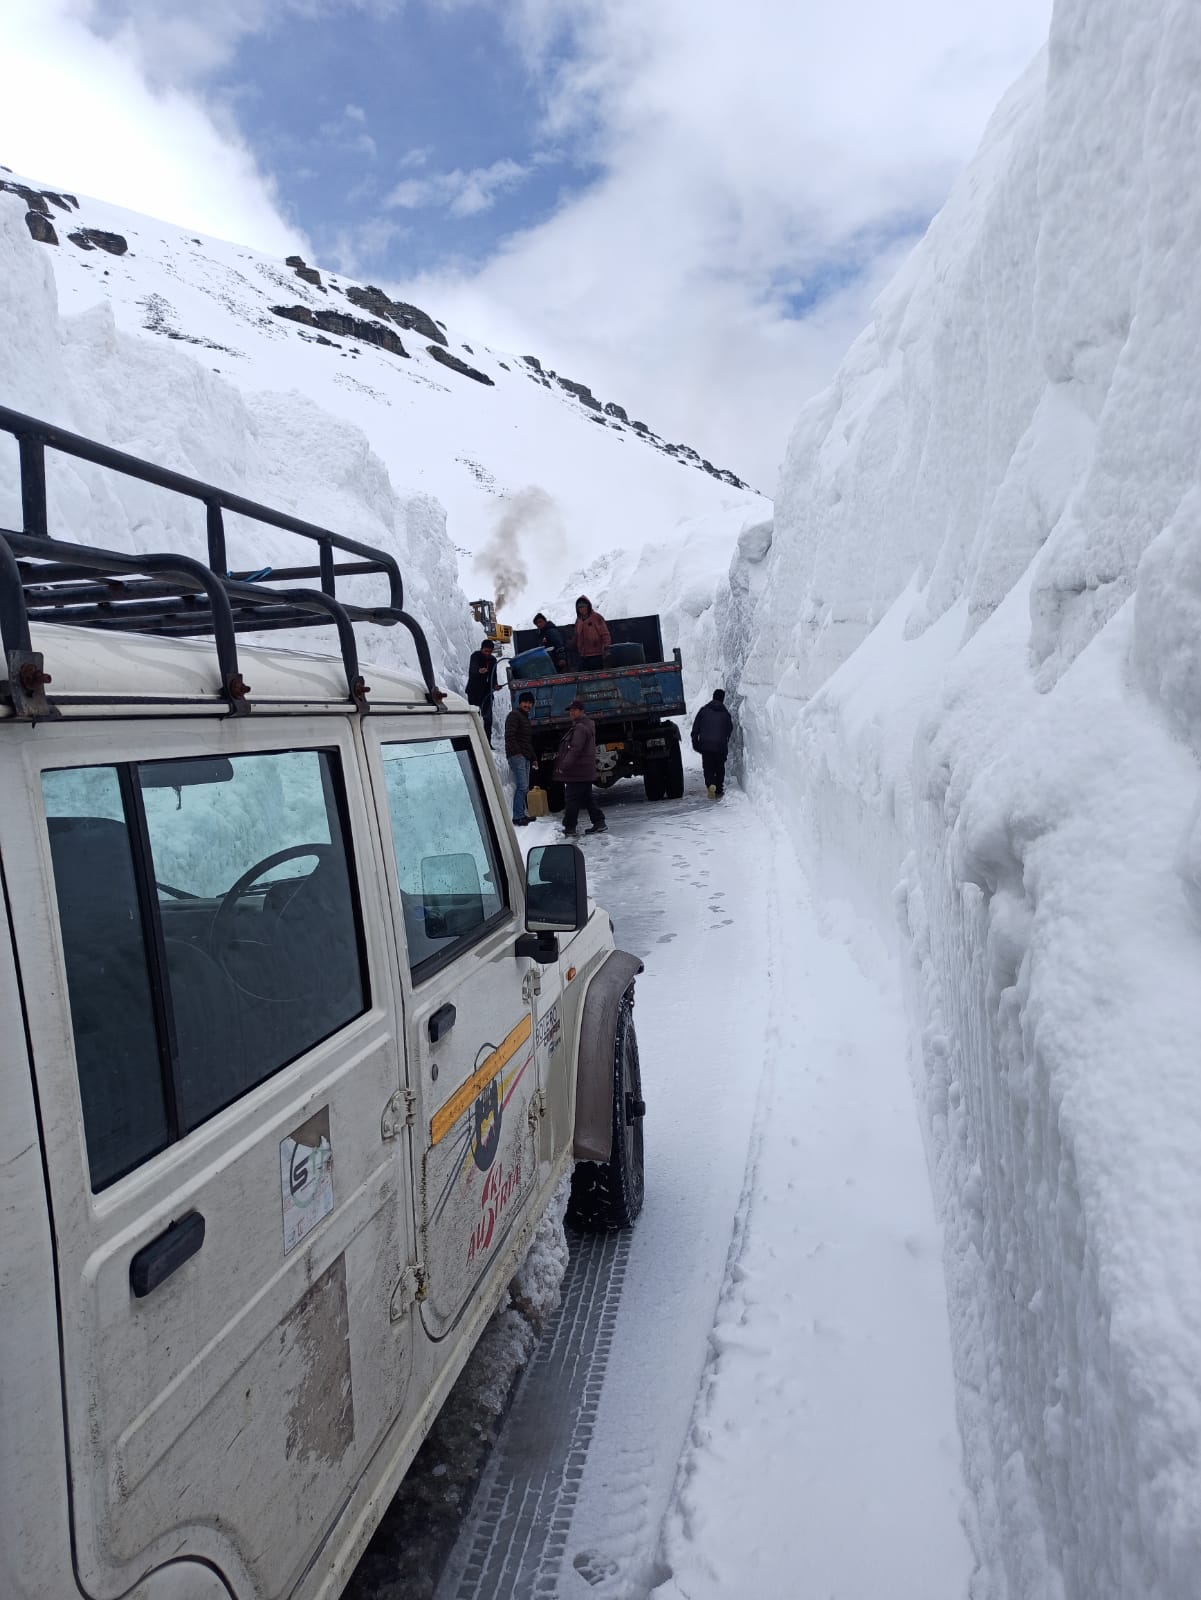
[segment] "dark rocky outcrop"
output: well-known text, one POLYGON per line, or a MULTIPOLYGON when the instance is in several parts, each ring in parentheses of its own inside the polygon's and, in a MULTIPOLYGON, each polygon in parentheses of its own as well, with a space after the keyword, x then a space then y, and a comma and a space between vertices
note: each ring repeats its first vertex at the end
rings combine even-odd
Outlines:
POLYGON ((592 393, 588 386, 566 378, 560 377, 556 380, 562 388, 576 397, 584 405, 597 411, 601 410, 601 404, 592 393))
MULTIPOLYGON (((61 195, 55 192, 46 190, 39 191, 21 183, 13 183, 0 179, 0 190, 16 194, 25 201, 28 210, 46 216, 50 215, 49 202, 63 211, 78 207, 78 202, 73 195, 61 195)), ((5 172, 12 170, 4 167, 5 172)))
POLYGON ((623 423, 628 423, 628 415, 625 409, 620 405, 614 402, 609 402, 604 405, 604 410, 607 415, 616 419, 623 423))
POLYGON ((327 333, 360 340, 407 359, 409 355, 398 336, 389 328, 379 323, 328 310, 314 310, 307 306, 295 305, 290 307, 274 306, 270 308, 274 315, 315 328, 327 333))
POLYGON ((488 386, 494 386, 494 381, 491 377, 472 367, 439 345, 429 345, 426 352, 442 365, 460 374, 488 386))
POLYGON ((644 435, 650 435, 649 427, 643 421, 637 420, 633 420, 630 425, 634 430, 644 435))
POLYGON ((444 346, 449 343, 439 324, 421 309, 408 303, 393 301, 379 288, 369 285, 365 287, 351 286, 343 291, 351 303, 377 316, 393 322, 402 328, 444 346))
POLYGON ((124 255, 128 249, 127 240, 119 234, 102 230, 89 228, 70 233, 67 237, 82 250, 98 248, 115 256, 124 255))
POLYGON ((521 359, 536 372, 541 374, 543 370, 539 359, 530 355, 526 355, 521 359))
POLYGON ((306 265, 303 258, 297 255, 286 257, 285 264, 293 269, 295 275, 310 284, 321 289, 326 292, 318 269, 306 265))
POLYGON ((46 214, 31 209, 26 213, 25 222, 34 241, 55 245, 59 244, 58 236, 51 220, 46 214))

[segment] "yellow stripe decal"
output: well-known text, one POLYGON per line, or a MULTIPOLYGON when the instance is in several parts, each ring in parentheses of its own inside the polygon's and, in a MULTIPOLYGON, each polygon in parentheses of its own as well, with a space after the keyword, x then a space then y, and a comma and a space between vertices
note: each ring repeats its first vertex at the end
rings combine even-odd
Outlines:
POLYGON ((509 1033, 504 1040, 433 1116, 430 1127, 432 1145, 437 1145, 463 1113, 470 1107, 481 1092, 502 1070, 507 1063, 530 1037, 532 1032, 532 1018, 528 1013, 509 1033))

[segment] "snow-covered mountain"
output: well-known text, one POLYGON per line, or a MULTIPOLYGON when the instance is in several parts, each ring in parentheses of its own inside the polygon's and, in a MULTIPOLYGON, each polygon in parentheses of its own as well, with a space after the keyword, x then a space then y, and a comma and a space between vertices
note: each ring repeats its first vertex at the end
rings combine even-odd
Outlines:
MULTIPOLYGON (((549 600, 569 570, 603 552, 665 538, 682 520, 764 503, 733 471, 657 434, 612 398, 594 396, 585 383, 555 372, 536 355, 501 354, 435 320, 435 315, 293 257, 283 262, 0 170, 0 208, 51 269, 59 313, 74 327, 79 316, 108 316, 106 338, 125 335, 144 348, 191 356, 190 373, 216 376, 258 413, 267 394, 303 397, 302 413, 316 406, 336 420, 329 428, 356 457, 338 424, 359 429, 401 497, 432 496, 445 510, 449 540, 459 553, 462 583, 472 594, 502 591, 518 623, 549 600), (482 570, 470 559, 486 549, 491 554, 482 570)), ((322 469, 343 480, 318 416, 310 415, 312 428, 289 443, 286 424, 271 445, 275 498, 303 515, 321 486, 300 457, 317 448, 322 469)), ((142 444, 136 402, 115 403, 90 423, 107 441, 133 450, 142 444)), ((24 324, 54 315, 41 289, 35 306, 23 302, 32 268, 5 286, 6 310, 24 324)), ((0 381, 5 404, 35 409, 19 359, 0 381)), ((156 442, 159 461, 189 470, 172 444, 169 403, 156 442)), ((87 357, 76 347, 69 375, 82 395, 88 384, 87 357)), ((64 422, 44 384, 38 402, 53 421, 64 422)), ((220 454, 209 452, 208 469, 219 476, 220 454)))

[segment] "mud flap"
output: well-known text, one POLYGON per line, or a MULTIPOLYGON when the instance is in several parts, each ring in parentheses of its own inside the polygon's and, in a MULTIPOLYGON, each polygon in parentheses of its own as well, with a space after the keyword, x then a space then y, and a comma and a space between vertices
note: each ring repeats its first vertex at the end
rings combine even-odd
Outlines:
POLYGON ((613 1116, 613 1045, 622 997, 644 967, 642 960, 618 949, 609 956, 590 983, 581 1019, 573 1151, 575 1159, 605 1163, 612 1154, 613 1116))

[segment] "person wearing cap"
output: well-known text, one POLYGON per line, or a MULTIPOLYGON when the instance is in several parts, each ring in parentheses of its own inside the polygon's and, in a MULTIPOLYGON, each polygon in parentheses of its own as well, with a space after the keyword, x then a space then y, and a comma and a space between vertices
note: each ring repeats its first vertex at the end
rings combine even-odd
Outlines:
POLYGON ((563 834, 574 837, 581 807, 586 807, 592 824, 585 832, 600 833, 608 830, 603 810, 596 801, 593 786, 597 774, 596 761, 596 737, 594 723, 586 716, 583 702, 576 698, 569 706, 571 722, 560 743, 555 766, 555 777, 565 785, 565 807, 563 819, 563 834))
POLYGON ((725 690, 719 688, 714 691, 711 701, 699 709, 690 730, 693 750, 701 754, 704 778, 709 798, 721 798, 724 793, 725 768, 729 744, 733 731, 732 717, 725 706, 725 690))
POLYGON ((477 708, 480 712, 488 742, 492 744, 493 716, 493 698, 497 683, 497 665, 494 655, 493 640, 485 638, 475 652, 470 657, 465 695, 469 704, 477 708))
POLYGON ((512 816, 514 826, 523 826, 533 820, 525 812, 534 748, 530 719, 535 701, 535 695, 529 690, 519 693, 516 706, 509 712, 504 725, 505 752, 514 781, 512 816))

